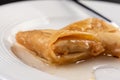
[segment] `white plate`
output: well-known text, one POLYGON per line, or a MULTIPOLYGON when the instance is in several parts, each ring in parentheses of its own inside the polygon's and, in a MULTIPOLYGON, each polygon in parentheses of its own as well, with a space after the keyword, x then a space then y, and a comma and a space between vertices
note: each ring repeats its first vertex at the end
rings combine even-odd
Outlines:
MULTIPOLYGON (((0 74, 4 75, 5 77, 8 76, 7 78, 12 78, 12 80, 56 80, 64 80, 62 79, 69 80, 85 80, 86 78, 82 76, 87 76, 87 77, 87 79, 92 77, 93 76, 85 73, 86 71, 92 73, 93 64, 92 66, 91 62, 92 63, 95 65, 107 65, 114 65, 118 67, 120 67, 120 63, 118 60, 109 58, 105 61, 98 61, 100 62, 94 61, 92 60, 87 62, 89 66, 90 69, 84 68, 82 68, 86 66, 86 64, 82 63, 84 65, 78 66, 74 66, 72 65, 73 68, 77 68, 75 69, 70 69, 72 68, 68 66, 64 68, 54 69, 53 73, 45 72, 38 70, 27 65, 22 62, 12 53, 11 48, 11 47, 15 40, 14 37, 16 32, 20 30, 40 29, 53 28, 57 29, 63 27, 68 24, 72 22, 90 17, 89 13, 85 13, 82 8, 71 2, 67 1, 26 1, 22 2, 10 4, 5 5, 0 7, 0 74), (69 74, 67 75, 63 75, 63 73, 65 74, 69 74), (112 63, 110 62, 112 59, 112 63), (76 73, 77 75, 73 74, 76 73), (70 76, 72 77, 67 77, 70 76)), ((97 7, 95 7, 98 11, 102 9, 103 8, 99 6, 107 6, 106 4, 111 7, 111 6, 115 8, 116 11, 116 9, 120 9, 120 6, 114 4, 99 2, 93 2, 94 4, 91 4, 92 3, 90 2, 83 2, 90 6, 90 5, 93 7, 94 5, 97 7), (97 5, 99 5, 98 9, 97 6, 97 5)), ((118 15, 119 14, 113 15, 112 13, 111 13, 112 17, 111 18, 117 22, 120 23, 118 19, 116 19, 116 15, 118 15)), ((103 14, 107 14, 108 10, 103 10, 107 12, 103 13, 103 14)), ((113 13, 115 14, 117 12, 113 13)))

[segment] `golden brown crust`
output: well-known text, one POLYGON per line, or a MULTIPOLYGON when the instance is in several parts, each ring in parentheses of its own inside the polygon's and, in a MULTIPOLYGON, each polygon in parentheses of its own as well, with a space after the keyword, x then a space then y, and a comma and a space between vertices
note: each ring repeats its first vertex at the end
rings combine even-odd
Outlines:
POLYGON ((117 28, 116 28, 113 26, 100 19, 96 18, 89 18, 87 19, 73 23, 61 29, 68 30, 74 30, 86 32, 96 32, 100 31, 98 32, 102 31, 103 33, 103 31, 108 32, 113 32, 119 29, 117 28))
POLYGON ((82 21, 79 21, 69 25, 62 29, 76 31, 84 32, 88 32, 91 33, 96 34, 96 36, 103 44, 106 50, 106 52, 104 53, 108 54, 112 54, 113 56, 120 57, 120 40, 119 42, 120 38, 120 33, 119 28, 117 28, 110 24, 100 19, 96 18, 89 18, 82 21))
POLYGON ((46 60, 50 63, 59 64, 65 64, 75 62, 79 60, 87 59, 91 57, 97 56, 101 54, 105 51, 106 54, 111 54, 114 56, 120 57, 120 33, 119 29, 109 24, 102 20, 95 18, 88 18, 88 19, 81 21, 76 22, 65 27, 59 30, 36 30, 20 32, 17 33, 16 38, 17 42, 25 47, 30 50, 34 52, 40 57, 46 60), (78 39, 78 43, 75 44, 72 40, 76 42, 77 42, 78 39), (62 49, 63 48, 65 49, 62 49), (78 49, 80 50, 77 50, 78 49))
POLYGON ((79 60, 86 59, 90 58, 88 57, 96 56, 103 52, 104 50, 104 49, 101 43, 93 34, 89 33, 76 31, 62 30, 57 31, 53 30, 32 30, 34 31, 29 31, 21 32, 17 33, 16 38, 17 42, 24 46, 30 50, 31 50, 37 53, 38 57, 39 55, 40 57, 45 59, 51 63, 59 64, 63 64, 75 62, 79 60), (88 51, 79 52, 74 54, 61 55, 57 55, 54 51, 53 45, 54 47, 55 43, 56 45, 58 41, 63 40, 64 42, 64 38, 66 40, 72 39, 77 40, 86 40, 90 42, 90 44, 88 44, 88 47, 90 48, 87 49, 88 51))

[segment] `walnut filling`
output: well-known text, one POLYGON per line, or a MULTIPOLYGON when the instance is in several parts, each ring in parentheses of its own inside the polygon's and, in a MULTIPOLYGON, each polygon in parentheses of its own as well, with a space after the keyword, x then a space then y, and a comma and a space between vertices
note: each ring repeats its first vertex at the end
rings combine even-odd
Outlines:
POLYGON ((62 56, 63 55, 72 54, 76 54, 77 52, 77 54, 85 52, 83 53, 87 53, 95 56, 101 53, 101 51, 102 53, 104 49, 103 48, 100 42, 98 42, 87 40, 78 40, 72 39, 70 40, 61 40, 57 41, 54 45, 54 49, 53 47, 55 54, 56 52, 56 55, 62 56))

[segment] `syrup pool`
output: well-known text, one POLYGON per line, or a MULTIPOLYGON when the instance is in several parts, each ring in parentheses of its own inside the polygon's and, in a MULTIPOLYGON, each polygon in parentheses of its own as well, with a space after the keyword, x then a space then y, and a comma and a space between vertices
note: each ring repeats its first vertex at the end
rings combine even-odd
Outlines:
POLYGON ((119 69, 120 65, 120 59, 108 56, 100 56, 95 58, 89 59, 85 61, 81 61, 76 63, 67 65, 57 66, 47 65, 49 64, 44 63, 44 61, 36 56, 34 55, 36 54, 26 49, 20 45, 16 43, 16 44, 13 45, 11 49, 12 49, 13 52, 21 61, 30 66, 37 69, 50 74, 58 77, 64 78, 66 80, 95 80, 94 77, 94 73, 93 75, 94 69, 95 68, 101 66, 109 66, 107 65, 114 67, 118 67, 119 69))

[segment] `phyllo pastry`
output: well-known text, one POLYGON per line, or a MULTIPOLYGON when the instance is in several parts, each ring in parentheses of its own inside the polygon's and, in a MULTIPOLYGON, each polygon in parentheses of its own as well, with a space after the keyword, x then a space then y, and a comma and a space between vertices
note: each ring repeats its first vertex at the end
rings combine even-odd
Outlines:
POLYGON ((28 49, 36 53, 36 55, 40 57, 41 58, 46 60, 46 62, 54 64, 58 64, 58 65, 62 64, 66 64, 75 62, 80 60, 84 60, 89 58, 97 56, 104 52, 104 48, 103 45, 95 35, 91 33, 77 31, 71 30, 73 31, 67 30, 34 30, 30 31, 26 31, 18 32, 16 35, 16 41, 23 46, 28 49))
POLYGON ((113 56, 120 57, 120 29, 115 27, 115 26, 112 25, 100 19, 94 18, 89 18, 87 19, 73 23, 63 28, 63 30, 78 31, 82 32, 86 32, 95 34, 98 39, 103 43, 105 50, 105 54, 111 54, 113 56))

